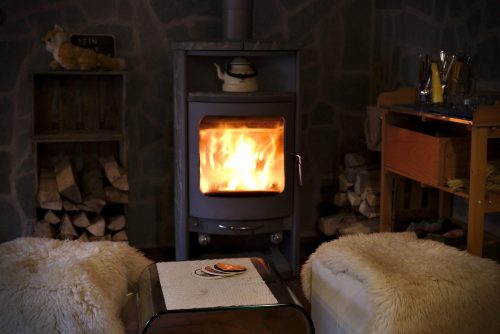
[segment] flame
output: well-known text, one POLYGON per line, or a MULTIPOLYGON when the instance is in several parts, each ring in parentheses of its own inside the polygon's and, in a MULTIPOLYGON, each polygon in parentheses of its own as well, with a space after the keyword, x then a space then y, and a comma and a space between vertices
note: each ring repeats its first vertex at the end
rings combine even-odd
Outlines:
POLYGON ((251 118, 247 121, 241 121, 241 119, 231 120, 231 118, 217 118, 216 123, 210 120, 200 125, 199 137, 200 157, 200 192, 205 193, 244 191, 261 191, 282 193, 285 183, 284 170, 284 121, 280 118, 265 118, 261 119, 251 118))

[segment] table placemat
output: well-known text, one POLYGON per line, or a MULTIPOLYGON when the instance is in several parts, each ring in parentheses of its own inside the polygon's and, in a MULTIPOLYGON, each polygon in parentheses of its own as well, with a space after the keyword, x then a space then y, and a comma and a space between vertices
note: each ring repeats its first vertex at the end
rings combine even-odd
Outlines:
POLYGON ((160 282, 167 310, 222 307, 278 304, 277 300, 268 287, 249 258, 227 258, 222 259, 170 262, 160 262, 156 264, 160 282), (245 266, 247 270, 242 274, 213 280, 201 279, 193 276, 192 272, 196 269, 215 264, 219 262, 231 263, 245 266))

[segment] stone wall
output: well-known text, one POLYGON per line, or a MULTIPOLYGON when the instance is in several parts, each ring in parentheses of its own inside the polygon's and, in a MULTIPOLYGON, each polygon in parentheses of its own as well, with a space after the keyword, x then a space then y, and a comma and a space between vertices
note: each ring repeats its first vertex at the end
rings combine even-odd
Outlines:
POLYGON ((474 82, 474 87, 481 90, 491 90, 500 91, 500 67, 498 61, 500 54, 500 2, 495 0, 377 0, 374 7, 375 22, 374 29, 375 34, 373 71, 374 92, 391 89, 402 86, 418 86, 418 68, 417 63, 419 54, 431 54, 437 61, 439 50, 443 50, 449 54, 462 53, 472 56, 472 71, 474 82))
MULTIPOLYGON (((54 1, 26 0, 8 2, 0 6, 0 131, 0 242, 32 233, 34 195, 33 188, 34 171, 31 140, 32 100, 31 73, 47 70, 51 57, 44 49, 40 39, 56 22, 70 32, 115 34, 117 41, 117 55, 126 59, 128 76, 127 93, 127 124, 129 139, 129 176, 131 185, 128 232, 132 243, 140 247, 151 247, 174 244, 172 159, 172 133, 173 108, 172 89, 172 42, 187 39, 201 40, 222 38, 221 0, 60 0, 54 1)), ((302 198, 302 235, 313 234, 318 216, 331 213, 338 165, 344 153, 358 149, 363 132, 364 110, 380 89, 393 88, 399 85, 415 85, 416 57, 421 48, 433 53, 441 49, 441 40, 452 41, 447 36, 455 34, 456 40, 448 48, 470 45, 473 51, 485 51, 481 78, 489 83, 499 82, 498 68, 490 66, 498 55, 498 16, 491 15, 498 6, 495 1, 463 1, 471 5, 455 5, 462 1, 430 0, 425 1, 397 0, 254 0, 254 39, 295 39, 302 44, 301 83, 303 129, 304 183, 302 198)))

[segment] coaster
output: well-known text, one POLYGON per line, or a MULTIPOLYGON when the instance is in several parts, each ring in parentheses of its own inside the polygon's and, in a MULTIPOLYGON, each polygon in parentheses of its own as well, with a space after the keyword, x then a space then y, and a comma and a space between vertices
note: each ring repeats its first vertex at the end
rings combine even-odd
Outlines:
POLYGON ((231 276, 238 274, 239 273, 224 272, 216 269, 212 266, 206 266, 200 269, 207 274, 213 275, 220 276, 224 277, 231 276))
POLYGON ((238 275, 244 273, 244 271, 235 272, 223 271, 216 268, 214 267, 216 266, 207 266, 201 269, 203 270, 203 271, 210 274, 214 275, 218 275, 226 277, 238 275))
POLYGON ((224 276, 216 275, 208 273, 202 270, 202 268, 197 268, 192 272, 192 276, 203 279, 220 279, 226 277, 224 276))

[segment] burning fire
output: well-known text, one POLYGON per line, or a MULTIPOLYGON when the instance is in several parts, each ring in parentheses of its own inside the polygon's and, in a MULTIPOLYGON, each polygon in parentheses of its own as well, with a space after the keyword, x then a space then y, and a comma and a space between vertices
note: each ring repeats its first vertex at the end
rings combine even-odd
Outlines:
POLYGON ((200 192, 205 193, 258 191, 281 193, 284 189, 285 184, 284 167, 284 121, 280 118, 251 118, 247 121, 237 118, 207 117, 200 126, 199 136, 200 158, 200 192))

